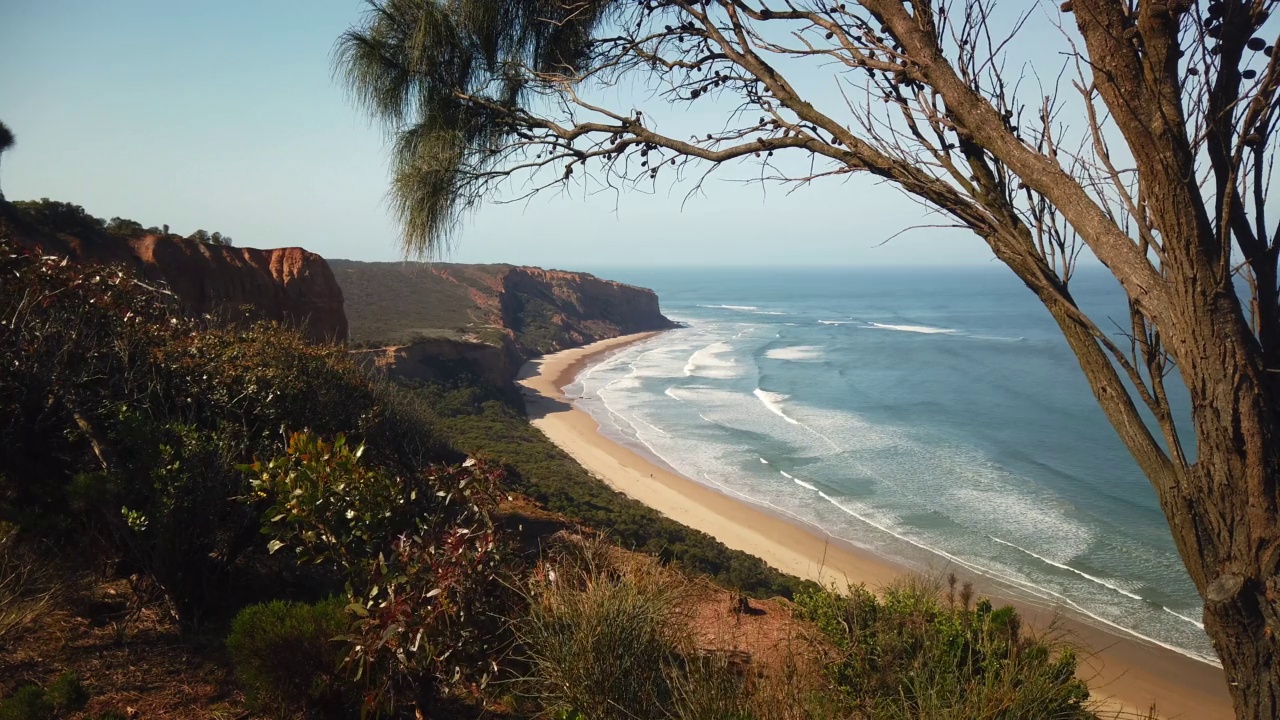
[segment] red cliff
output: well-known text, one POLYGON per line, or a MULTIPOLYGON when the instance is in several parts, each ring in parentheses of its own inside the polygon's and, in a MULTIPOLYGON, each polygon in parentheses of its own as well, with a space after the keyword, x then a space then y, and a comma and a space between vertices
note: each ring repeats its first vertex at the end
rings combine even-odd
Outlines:
POLYGON ((167 284, 183 309, 189 314, 225 313, 232 317, 273 320, 299 327, 317 341, 346 341, 348 330, 341 291, 327 262, 318 255, 300 248, 258 249, 215 245, 173 235, 147 235, 127 239, 90 228, 73 233, 47 231, 27 222, 5 207, 0 207, 0 237, 8 237, 46 254, 66 256, 73 261, 124 265, 134 269, 144 278, 167 284))

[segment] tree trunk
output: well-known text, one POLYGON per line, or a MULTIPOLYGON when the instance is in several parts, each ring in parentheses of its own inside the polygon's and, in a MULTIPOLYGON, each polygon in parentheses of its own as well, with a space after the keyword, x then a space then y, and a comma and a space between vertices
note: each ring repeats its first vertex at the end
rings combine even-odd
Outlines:
POLYGON ((1192 398, 1196 462, 1183 465, 1162 452, 1137 410, 1118 371, 1092 333, 1079 320, 1072 298, 1047 267, 1009 250, 1009 245, 993 241, 997 256, 1014 270, 1049 310, 1077 358, 1101 408, 1155 488, 1176 545, 1192 579, 1205 602, 1204 623, 1227 676, 1238 719, 1273 720, 1280 717, 1280 539, 1277 488, 1280 483, 1280 397, 1276 380, 1260 360, 1259 348, 1227 290, 1215 291, 1190 282, 1169 296, 1162 310, 1178 328, 1178 343, 1171 348, 1192 398))
POLYGON ((1187 528, 1172 526, 1181 553, 1205 601, 1204 624, 1223 663, 1238 718, 1265 720, 1280 718, 1280 546, 1280 529, 1277 525, 1275 488, 1280 464, 1280 430, 1274 412, 1265 407, 1266 391, 1258 388, 1251 392, 1243 369, 1228 365, 1211 387, 1222 404, 1212 404, 1196 414, 1210 417, 1197 422, 1197 460, 1188 473, 1188 482, 1162 501, 1168 517, 1190 518, 1187 528))
POLYGON ((1197 458, 1191 466, 1178 468, 1178 481, 1158 494, 1176 543, 1191 576, 1205 601, 1204 624, 1224 667, 1238 718, 1264 720, 1280 718, 1280 525, 1277 509, 1277 486, 1280 481, 1280 408, 1272 379, 1260 359, 1260 348, 1236 307, 1232 288, 1209 294, 1192 282, 1183 285, 1192 291, 1175 301, 1174 314, 1183 326, 1179 346, 1172 348, 1192 399, 1197 458))
POLYGON ((1273 720, 1280 717, 1280 644, 1274 630, 1278 609, 1275 600, 1275 578, 1246 577, 1232 574, 1210 587, 1206 600, 1204 622, 1224 667, 1237 718, 1244 720, 1273 720))

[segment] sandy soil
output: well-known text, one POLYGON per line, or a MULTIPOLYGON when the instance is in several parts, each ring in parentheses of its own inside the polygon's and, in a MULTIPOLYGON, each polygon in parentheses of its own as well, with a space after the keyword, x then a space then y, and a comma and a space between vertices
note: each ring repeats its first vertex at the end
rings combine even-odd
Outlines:
MULTIPOLYGON (((561 392, 587 365, 628 344, 649 338, 657 333, 644 333, 607 340, 538 358, 527 363, 520 375, 531 422, 603 482, 679 522, 710 534, 728 546, 754 555, 781 571, 827 584, 863 583, 874 589, 905 573, 905 568, 823 534, 818 528, 787 519, 686 478, 601 434, 594 418, 573 406, 561 392)), ((1096 698, 1104 698, 1111 709, 1144 712, 1155 703, 1161 717, 1211 720, 1234 717, 1222 670, 1145 641, 1056 615, 1052 609, 1034 608, 1014 601, 1033 627, 1046 628, 1053 620, 1080 645, 1092 653, 1082 661, 1080 675, 1088 680, 1096 698)), ((1000 598, 979 583, 979 589, 1000 598)))

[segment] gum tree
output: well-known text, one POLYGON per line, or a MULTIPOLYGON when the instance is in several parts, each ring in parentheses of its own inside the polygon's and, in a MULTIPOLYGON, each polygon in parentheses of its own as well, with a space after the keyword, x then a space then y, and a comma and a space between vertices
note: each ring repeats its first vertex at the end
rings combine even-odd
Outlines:
POLYGON ((1280 474, 1280 290, 1277 286, 1278 227, 1269 224, 1267 199, 1275 150, 1280 66, 1264 27, 1278 0, 1070 0, 1060 6, 969 0, 374 0, 365 19, 339 40, 335 59, 355 99, 392 134, 393 196, 407 253, 424 254, 440 248, 460 217, 503 187, 528 194, 574 182, 625 188, 688 176, 693 184, 727 163, 758 164, 763 182, 800 183, 862 175, 890 183, 981 238, 1049 310, 1075 355, 1102 409, 1156 490, 1180 554, 1205 603, 1204 623, 1226 670, 1239 718, 1280 717, 1280 525, 1276 487, 1280 474), (1128 298, 1127 335, 1120 341, 1079 308, 1070 285, 1076 258, 1085 247, 1114 275, 1128 298), (1059 26, 1064 63, 1047 79, 1007 74, 1007 54, 1021 43, 1017 31, 1036 12, 1059 26), (723 112, 693 133, 667 134, 650 116, 668 104, 707 106, 695 118, 723 112), (1189 420, 1174 416, 1165 387, 1184 382, 1194 409, 1189 420), (646 107, 619 106, 613 86, 639 84, 646 107), (817 76, 839 89, 836 99, 803 91, 817 76))

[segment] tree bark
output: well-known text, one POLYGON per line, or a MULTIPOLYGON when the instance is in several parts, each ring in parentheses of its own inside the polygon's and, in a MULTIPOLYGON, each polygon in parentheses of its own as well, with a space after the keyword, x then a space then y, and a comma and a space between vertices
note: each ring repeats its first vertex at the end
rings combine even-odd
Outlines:
POLYGON ((1225 669, 1238 718, 1272 719, 1280 716, 1280 529, 1277 516, 1277 481, 1280 476, 1280 423, 1275 400, 1257 366, 1235 351, 1257 346, 1240 324, 1211 311, 1192 335, 1204 336, 1182 370, 1192 394, 1198 457, 1174 491, 1160 496, 1167 517, 1189 519, 1185 524, 1170 522, 1181 554, 1205 602, 1204 623, 1225 669))

